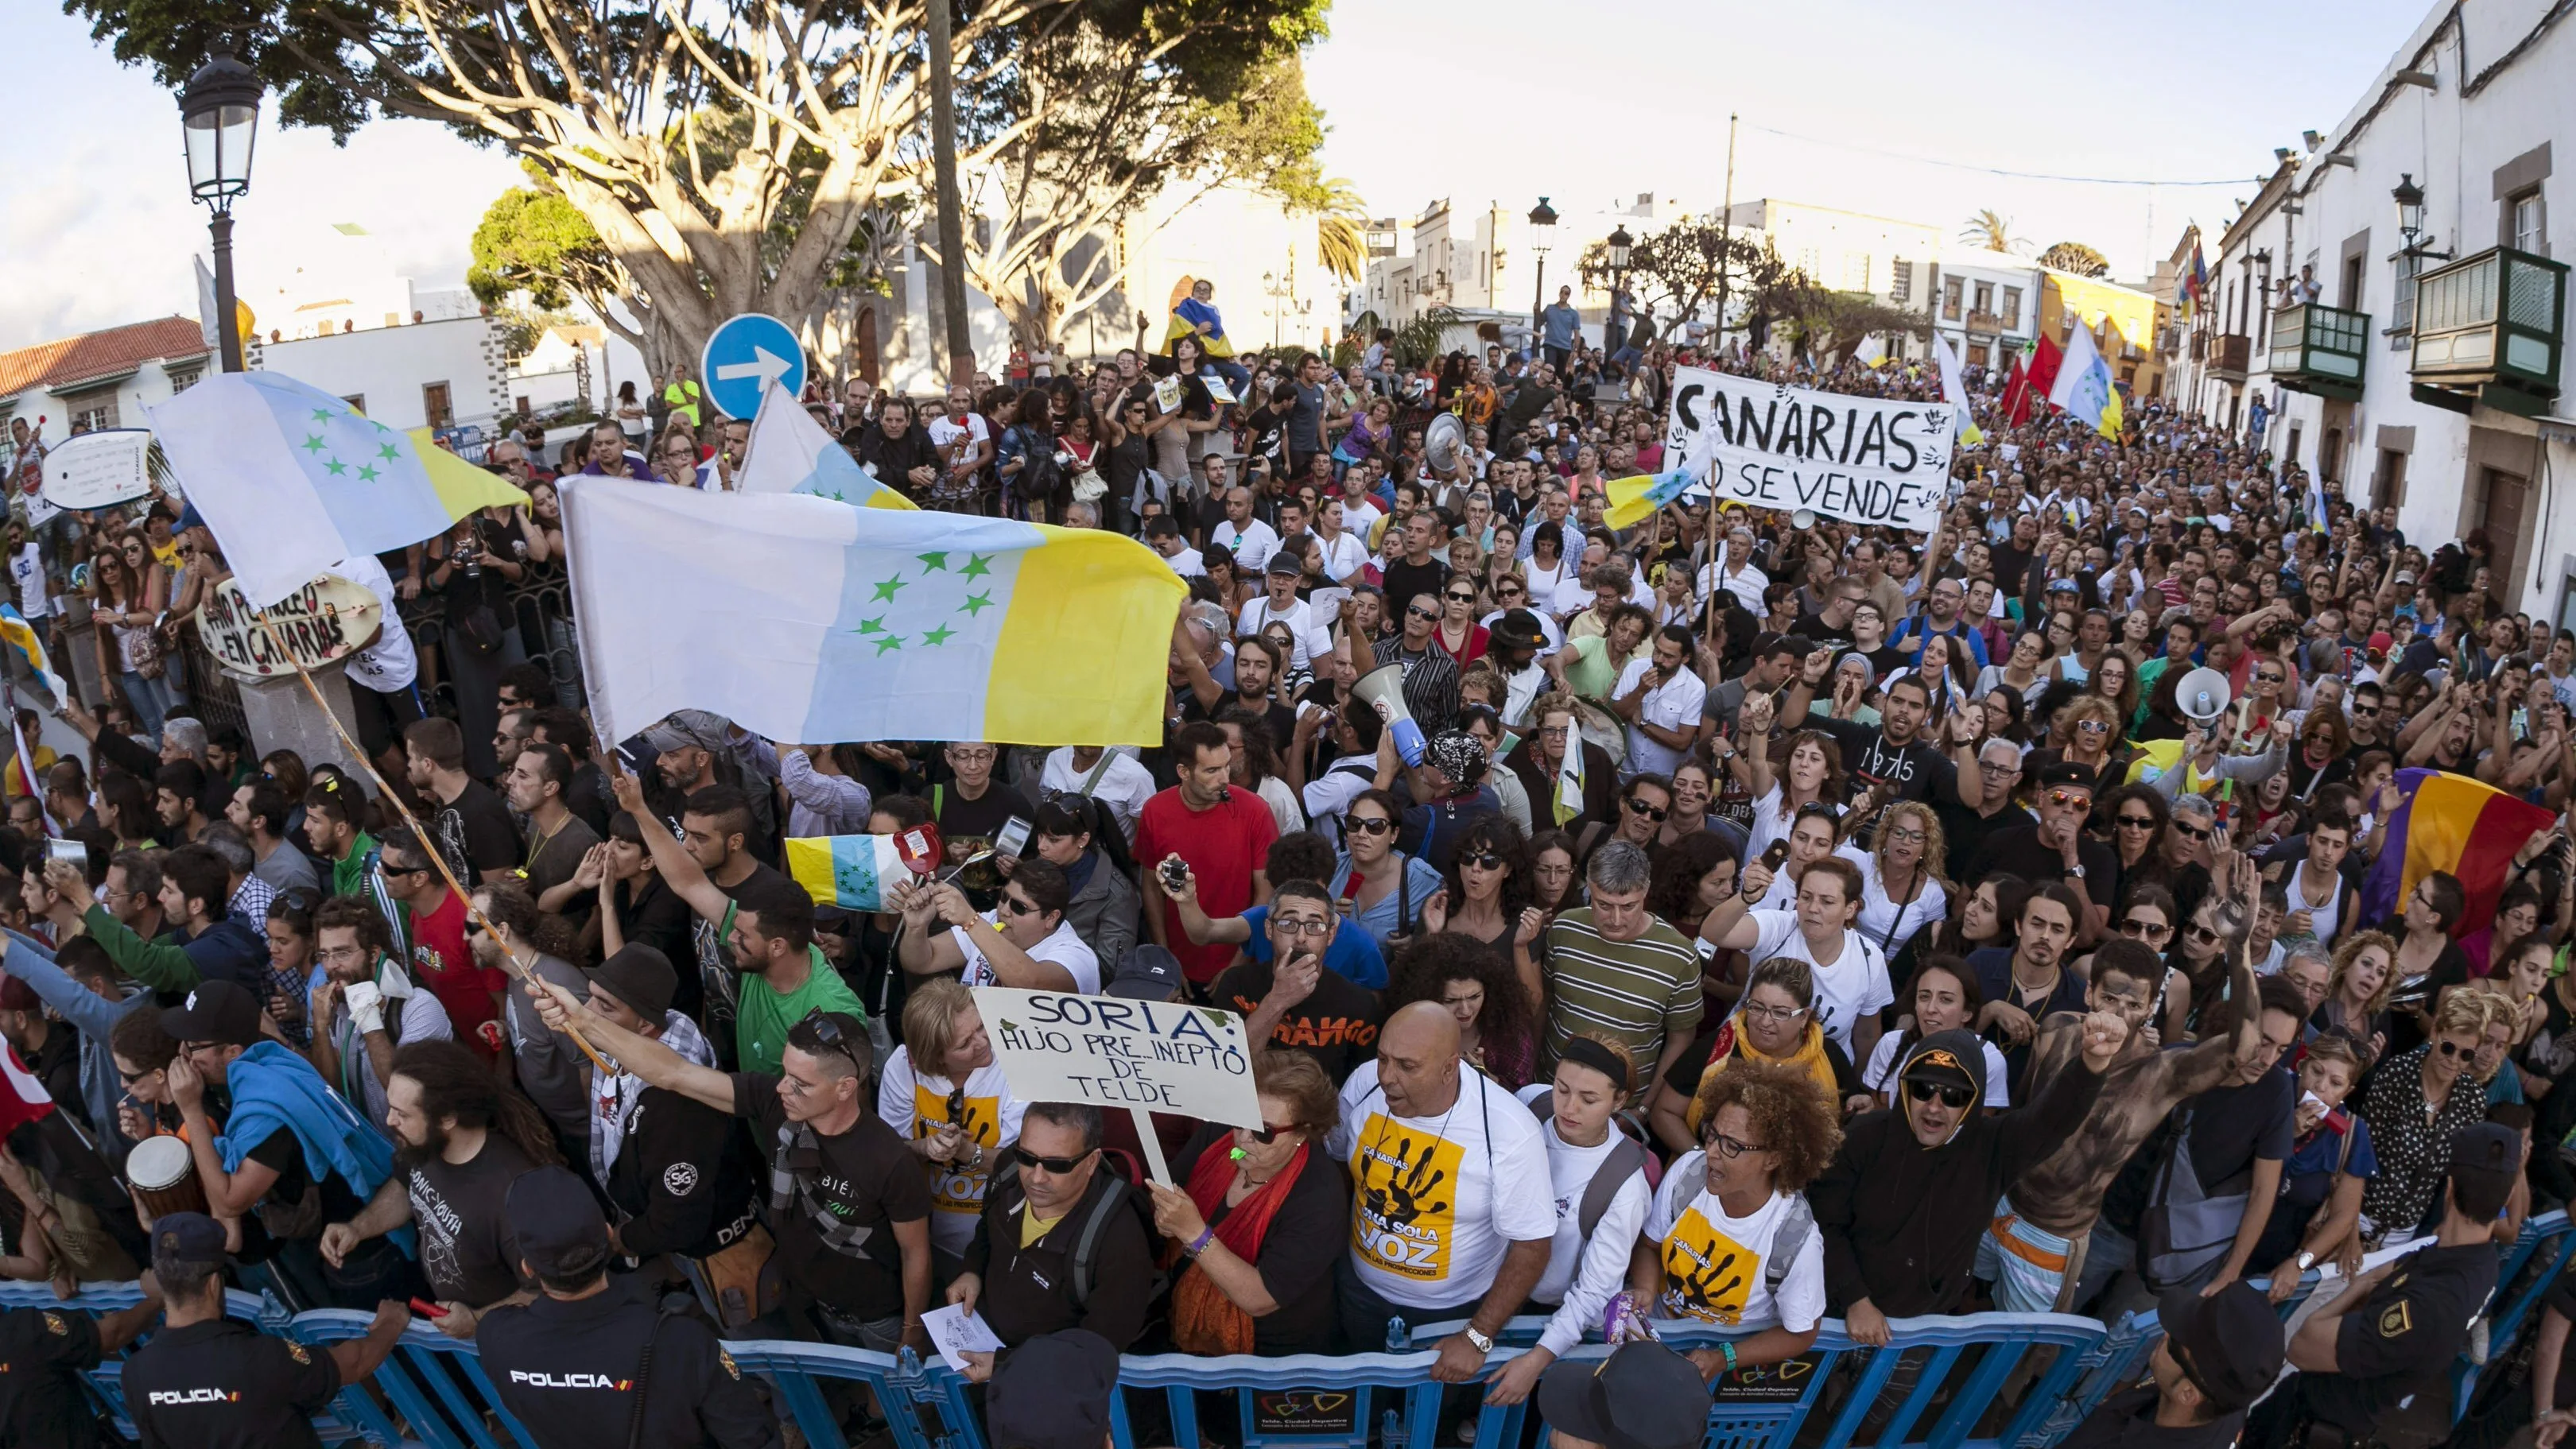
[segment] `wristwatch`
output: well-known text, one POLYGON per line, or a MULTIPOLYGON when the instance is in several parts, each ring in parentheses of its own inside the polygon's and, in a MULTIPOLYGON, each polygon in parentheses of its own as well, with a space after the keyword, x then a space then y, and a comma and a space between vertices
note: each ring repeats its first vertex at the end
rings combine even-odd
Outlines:
POLYGON ((2085 878, 2085 871, 2082 865, 2078 863, 2064 868, 2064 872, 2067 877, 2079 880, 2085 878))
POLYGON ((2312 1269, 2317 1259, 2317 1253, 2303 1249, 2297 1256, 2296 1261, 2297 1268, 2303 1273, 2312 1269))
POLYGON ((1490 1353, 1494 1345, 1494 1340, 1489 1336, 1480 1332, 1470 1324, 1463 1329, 1464 1337, 1481 1353, 1490 1353))

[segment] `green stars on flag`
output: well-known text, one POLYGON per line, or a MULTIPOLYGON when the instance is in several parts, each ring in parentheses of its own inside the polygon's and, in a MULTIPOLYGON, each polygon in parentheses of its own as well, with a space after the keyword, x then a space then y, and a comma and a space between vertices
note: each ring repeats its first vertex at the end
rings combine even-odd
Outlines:
POLYGON ((865 636, 884 632, 884 615, 873 618, 862 620, 859 625, 853 632, 865 636))
POLYGON ((961 572, 961 577, 972 578, 985 575, 990 572, 991 555, 976 554, 971 556, 970 561, 961 572))
POLYGON ((397 446, 390 444, 385 444, 379 448, 378 453, 379 458, 388 462, 397 461, 399 457, 397 446))
POLYGON ((325 471, 337 477, 346 473, 346 464, 335 457, 326 461, 324 465, 325 471))
POLYGON ((947 569, 947 553, 943 551, 933 551, 916 556, 930 570, 943 571, 947 569))
POLYGON ((301 446, 307 451, 317 453, 323 450, 326 445, 324 439, 318 434, 309 435, 301 446))
POLYGON ((989 592, 983 594, 969 595, 961 606, 971 617, 979 615, 982 608, 993 606, 989 592))
POLYGON ((317 422, 326 422, 336 415, 329 408, 325 407, 312 409, 311 418, 317 422))
POLYGON ((358 478, 363 482, 374 482, 381 476, 381 470, 371 465, 359 467, 358 478))
POLYGON ((953 637, 956 631, 944 625, 923 634, 922 644, 935 646, 944 644, 949 638, 953 637))
POLYGON ((886 653, 898 649, 902 646, 902 637, 898 635, 888 634, 874 641, 881 657, 886 653))
POLYGON ((905 581, 898 576, 875 584, 874 599, 892 602, 898 590, 905 586, 905 581))

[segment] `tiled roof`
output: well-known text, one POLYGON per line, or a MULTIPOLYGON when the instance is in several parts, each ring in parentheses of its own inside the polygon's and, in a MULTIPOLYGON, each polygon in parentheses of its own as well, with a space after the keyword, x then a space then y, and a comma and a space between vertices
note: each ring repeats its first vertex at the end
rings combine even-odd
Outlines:
POLYGON ((0 354, 0 398, 63 382, 127 373, 146 361, 203 357, 211 351, 203 344, 201 326, 195 319, 175 316, 109 329, 0 354))

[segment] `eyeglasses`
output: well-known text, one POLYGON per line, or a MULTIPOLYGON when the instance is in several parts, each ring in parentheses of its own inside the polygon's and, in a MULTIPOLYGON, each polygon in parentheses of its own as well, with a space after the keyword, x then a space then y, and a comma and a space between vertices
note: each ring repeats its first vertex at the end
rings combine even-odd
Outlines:
POLYGON ((1925 833, 1918 827, 1891 826, 1887 832, 1888 839, 1895 843, 1920 844, 1926 840, 1925 833))
POLYGON ((2223 938, 2217 933, 2195 921, 2185 925, 2184 931, 2189 939, 2205 944, 2217 942, 2223 938))
POLYGON ((1419 618, 1428 621, 1436 621, 1439 617, 1438 611, 1421 607, 1417 605, 1408 605, 1406 611, 1409 617, 1419 618))
POLYGON ((1472 867, 1487 871, 1503 869, 1506 864, 1505 858, 1498 854, 1490 852, 1480 852, 1472 854, 1462 854, 1456 858, 1456 863, 1462 867, 1472 867))
POLYGON ((1761 1146, 1736 1139, 1711 1129, 1703 1139, 1710 1152, 1729 1160, 1739 1158, 1746 1152, 1767 1150, 1761 1146))
POLYGON ((2165 940, 2172 935, 2171 925, 2144 921, 2137 918, 2124 918, 2118 927, 2124 936, 2153 941, 2165 940))
POLYGON ((1785 1024, 1796 1020, 1807 1012, 1807 1007, 1783 1007, 1769 1006, 1748 1002, 1741 1008, 1744 1015, 1774 1024, 1785 1024))
POLYGON ((2284 682, 2285 676, 2276 672, 2258 672, 2253 676, 2256 682, 2277 684, 2284 682))
POLYGON ((1319 938, 1331 935, 1334 923, 1328 919, 1273 916, 1271 922, 1281 933, 1319 938))
POLYGON ((1347 816, 1345 830, 1372 835, 1392 832, 1396 827, 1391 819, 1380 816, 1363 817, 1347 816))
POLYGON ((381 874, 388 876, 409 876, 427 873, 430 867, 426 865, 405 867, 380 862, 379 867, 381 874))
POLYGON ((1040 913, 1039 907, 1016 895, 1006 893, 1002 896, 1000 904, 1003 910, 1015 916, 1032 916, 1040 913))
POLYGON ((1254 1142, 1264 1145, 1272 1144, 1279 1134, 1296 1130, 1295 1124, 1271 1124, 1266 1122, 1261 1129, 1242 1129, 1254 1142))
POLYGON ((1039 1170, 1053 1176, 1067 1176, 1079 1169, 1093 1153, 1087 1152, 1075 1157, 1052 1157, 1029 1155, 1023 1155, 1018 1159, 1024 1168, 1039 1170))
POLYGON ((2091 801, 2090 794, 2082 790, 2061 788, 2048 791, 2047 796, 2049 803, 2062 807, 2089 808, 2091 801))
POLYGON ((1450 602, 1471 604, 1475 603, 1476 595, 1472 593, 1449 593, 1444 596, 1450 602))
POLYGON ((2110 727, 2108 723, 2096 720, 2083 720, 2077 722, 2076 727, 2079 731, 2090 734, 2106 733, 2110 727))
POLYGON ((2176 819, 2170 827, 2182 835, 2194 840, 2209 840, 2214 832, 2212 827, 2193 826, 2176 819))
POLYGON ((1648 806, 1640 797, 1632 797, 1623 802, 1629 811, 1655 821, 1661 821, 1667 818, 1668 807, 1648 806))
POLYGON ((2156 823, 2153 815, 2134 815, 2123 812, 2115 818, 2115 824, 2121 828, 2144 830, 2152 830, 2156 823))
POLYGON ((2448 1040, 2441 1040, 2436 1043, 2436 1049, 2445 1057, 2469 1057, 2475 1054, 2477 1046, 2461 1047, 2448 1040))
POLYGON ((1975 1101, 1974 1094, 1969 1088, 1910 1079, 1906 1084, 1908 1097, 1917 1102, 1929 1102, 1937 1096, 1943 1104, 1953 1109, 1965 1110, 1975 1101))

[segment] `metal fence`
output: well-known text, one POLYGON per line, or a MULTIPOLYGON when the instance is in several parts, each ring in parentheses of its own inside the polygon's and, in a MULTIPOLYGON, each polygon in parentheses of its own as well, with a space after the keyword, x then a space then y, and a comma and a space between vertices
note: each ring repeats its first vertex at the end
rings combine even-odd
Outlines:
MULTIPOLYGON (((1986 1314, 1894 1321, 1888 1348, 1862 1348, 1829 1319, 1811 1350, 1788 1363, 1722 1380, 1713 1397, 1705 1449, 1783 1449, 1871 1444, 1880 1449, 2047 1449, 2111 1393, 2137 1380, 2158 1335, 2150 1312, 2111 1326, 2071 1316, 1986 1314)), ((1201 1433, 1256 1449, 1430 1449, 1451 1429, 1472 1423, 1474 1449, 1510 1449, 1523 1441, 1528 1405, 1485 1406, 1474 1392, 1432 1382, 1432 1342, 1456 1325, 1430 1325, 1392 1341, 1387 1354, 1269 1358, 1133 1354, 1123 1359, 1111 1427, 1116 1448, 1201 1442, 1201 1433)), ((988 1449, 967 1381, 938 1362, 804 1342, 734 1341, 727 1347, 742 1370, 765 1383, 774 1408, 819 1449, 847 1449, 834 1386, 865 1385, 899 1449, 988 1449)), ((417 1323, 370 1382, 345 1388, 317 1428, 326 1442, 423 1443, 446 1449, 541 1449, 501 1405, 471 1346, 417 1323)), ((2491 1314, 2487 1366, 2461 1361, 2454 1373, 2455 1407, 2466 1407, 2482 1375, 2501 1359, 2576 1243, 2564 1212, 2533 1219, 2507 1255, 2491 1314)), ((325 1345, 364 1335, 370 1315, 335 1309, 288 1317, 272 1300, 229 1293, 229 1315, 305 1345, 325 1345)), ((105 1313, 140 1301, 134 1285, 91 1285, 66 1306, 105 1313)), ((1534 1342, 1544 1319, 1514 1319, 1486 1368, 1489 1376, 1534 1342)), ((99 1403, 129 1429, 116 1362, 88 1376, 99 1403)), ((0 1305, 62 1307, 43 1284, 0 1283, 0 1305)), ((1726 1335, 1699 1325, 1664 1324, 1666 1340, 1682 1348, 1711 1345, 1726 1335)), ((2282 1308, 2291 1319, 2320 1281, 2311 1273, 2282 1308)), ((1597 1360, 1610 1350, 1589 1343, 1567 1357, 1597 1360)))

